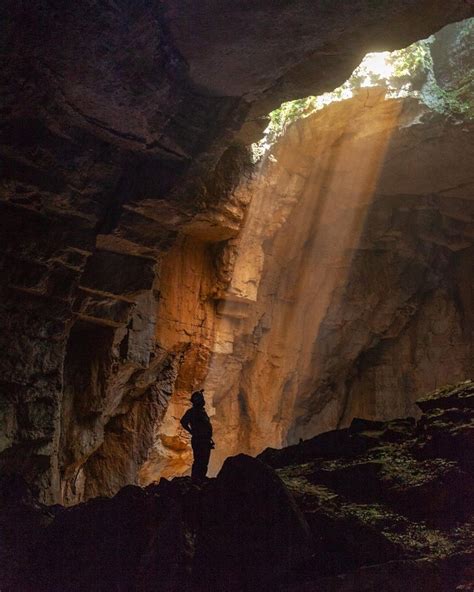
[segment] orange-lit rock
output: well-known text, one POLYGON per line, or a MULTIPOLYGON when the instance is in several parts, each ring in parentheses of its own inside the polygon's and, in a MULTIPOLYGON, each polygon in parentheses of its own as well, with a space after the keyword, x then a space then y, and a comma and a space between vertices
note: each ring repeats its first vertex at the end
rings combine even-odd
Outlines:
MULTIPOLYGON (((233 3, 222 7, 215 2, 88 2, 58 6, 40 1, 29 6, 10 0, 4 3, 3 18, 0 219, 0 392, 0 470, 17 472, 39 486, 44 500, 71 504, 98 494, 111 495, 122 486, 183 468, 190 461, 176 423, 195 381, 206 386, 220 441, 214 457, 214 469, 231 449, 259 449, 267 440, 283 442, 294 419, 300 418, 296 432, 310 432, 341 414, 332 408, 340 393, 313 397, 317 384, 301 384, 298 377, 284 379, 287 335, 290 301, 306 287, 279 267, 270 265, 269 253, 273 249, 276 264, 294 268, 283 251, 304 257, 292 224, 297 224, 304 235, 310 220, 303 190, 315 158, 293 137, 294 155, 287 154, 285 171, 263 166, 260 178, 243 184, 250 172, 246 146, 260 136, 268 112, 284 100, 332 89, 345 80, 367 51, 397 48, 432 33, 447 23, 474 15, 472 2, 429 0, 350 4, 342 11, 308 0, 276 7, 257 1, 247 10, 233 3), (253 374, 259 377, 255 384, 274 383, 275 393, 254 402, 253 374), (174 283, 173 265, 202 277, 174 283), (312 423, 317 400, 332 417, 312 423), (283 388, 290 404, 275 409, 283 388), (267 181, 269 195, 263 201, 257 197, 267 181), (282 292, 273 292, 278 274, 282 292), (197 317, 199 326, 182 329, 197 317), (298 398, 302 410, 290 406, 298 398), (162 318, 167 306, 172 317, 162 318)), ((443 172, 432 154, 403 164, 410 180, 418 179, 417 195, 437 192, 445 179, 444 197, 463 198, 456 183, 458 158, 443 172), (430 177, 432 188, 421 180, 430 177)), ((423 240, 463 254, 469 239, 454 226, 443 227, 443 219, 422 225, 423 240)), ((381 153, 364 160, 365 143, 359 138, 362 185, 370 188, 381 153)), ((443 200, 443 216, 464 223, 455 200, 443 200)), ((310 337, 304 337, 304 355, 290 354, 295 366, 308 368, 310 337)), ((391 192, 406 191, 398 173, 384 181, 391 192)), ((320 316, 331 291, 327 285, 318 305, 320 316)), ((388 124, 381 118, 378 151, 388 124)), ((406 140, 411 147, 424 141, 415 134, 406 140)), ((324 360, 317 358, 315 376, 320 376, 324 360)), ((336 151, 323 148, 323 157, 340 152, 336 151)), ((338 276, 331 265, 330 284, 338 276)), ((446 299, 453 301, 449 283, 446 299)))
MULTIPOLYGON (((228 455, 240 452, 257 453, 268 446, 278 447, 327 430, 348 425, 354 416, 381 419, 417 414, 413 401, 425 389, 464 378, 472 372, 472 307, 468 269, 472 266, 473 214, 471 161, 474 157, 468 122, 459 123, 436 113, 414 99, 385 99, 384 89, 363 90, 352 99, 333 104, 292 125, 250 177, 245 176, 232 195, 233 203, 240 204, 240 232, 225 241, 203 240, 194 227, 186 230, 162 259, 159 268, 159 290, 148 304, 151 343, 143 349, 143 319, 137 322, 139 341, 128 332, 129 362, 108 358, 108 345, 104 350, 104 362, 97 362, 97 340, 91 377, 99 391, 89 390, 90 402, 80 399, 87 410, 102 400, 97 410, 101 415, 92 423, 66 411, 74 420, 73 432, 64 431, 63 458, 67 468, 65 502, 114 491, 131 480, 145 485, 161 478, 186 473, 192 461, 189 437, 178 424, 194 389, 204 386, 217 444, 211 458, 210 473, 215 473, 228 455), (153 351, 149 364, 137 373, 141 352, 153 351), (124 397, 132 381, 143 385, 130 400, 124 397), (118 418, 108 420, 108 407, 118 418)), ((111 324, 109 312, 102 330, 105 338, 120 342, 122 329, 111 324)), ((102 309, 88 301, 87 307, 97 316, 102 309)), ((215 227, 223 221, 216 213, 215 227)))
POLYGON ((217 441, 224 444, 224 454, 243 450, 254 453, 270 444, 277 447, 328 429, 346 426, 355 415, 380 420, 417 413, 413 402, 423 389, 462 379, 472 373, 472 313, 468 265, 472 265, 474 217, 472 166, 474 151, 470 137, 474 125, 447 120, 413 99, 384 100, 383 91, 363 90, 354 99, 332 105, 292 125, 246 191, 254 192, 245 227, 229 248, 237 252, 228 291, 244 294, 242 287, 252 277, 247 295, 254 298, 235 338, 232 355, 211 362, 210 382, 221 385, 215 390, 217 441))
POLYGON ((178 421, 188 405, 189 392, 204 385, 218 443, 210 462, 214 473, 228 455, 240 452, 256 453, 269 445, 278 447, 332 428, 347 426, 354 416, 381 419, 417 414, 414 401, 425 388, 462 379, 472 372, 471 336, 472 324, 468 266, 472 265, 473 213, 471 164, 474 154, 469 132, 473 124, 452 121, 431 111, 414 99, 386 100, 384 89, 369 89, 347 101, 336 103, 292 125, 254 174, 236 189, 242 203, 250 202, 240 234, 218 248, 187 237, 168 254, 161 269, 162 287, 156 336, 161 347, 184 352, 175 388, 162 424, 157 429, 154 447, 140 474, 143 483, 187 469, 192 459, 178 421))

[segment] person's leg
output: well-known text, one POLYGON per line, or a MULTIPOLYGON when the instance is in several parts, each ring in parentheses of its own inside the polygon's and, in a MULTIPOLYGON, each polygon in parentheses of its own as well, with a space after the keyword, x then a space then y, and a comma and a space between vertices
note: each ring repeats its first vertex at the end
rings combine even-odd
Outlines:
POLYGON ((193 457, 193 463, 191 473, 192 480, 195 481, 199 479, 200 465, 200 449, 199 442, 195 441, 192 441, 193 457))
POLYGON ((192 466, 191 473, 191 477, 193 481, 197 480, 197 474, 198 466, 196 458, 196 454, 194 450, 193 449, 194 456, 194 460, 192 466))
POLYGON ((192 443, 194 458, 191 475, 193 480, 200 481, 204 480, 206 476, 210 455, 211 448, 209 443, 206 441, 202 442, 196 441, 192 443))
POLYGON ((206 478, 208 467, 209 462, 210 458, 211 448, 211 444, 206 442, 206 444, 203 448, 202 463, 202 474, 201 478, 204 479, 206 478))

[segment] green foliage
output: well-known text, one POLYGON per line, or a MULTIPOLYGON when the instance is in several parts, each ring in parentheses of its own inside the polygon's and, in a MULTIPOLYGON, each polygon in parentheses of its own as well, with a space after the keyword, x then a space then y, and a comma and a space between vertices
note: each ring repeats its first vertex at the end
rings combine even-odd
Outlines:
POLYGON ((474 18, 465 20, 460 26, 460 30, 458 36, 458 43, 463 44, 472 44, 472 38, 474 35, 474 18))
POLYGON ((393 52, 387 57, 387 64, 394 73, 389 76, 385 76, 381 73, 373 71, 365 59, 347 81, 333 92, 318 96, 311 96, 284 103, 269 114, 269 125, 266 131, 267 137, 267 142, 271 143, 284 132, 287 126, 299 118, 307 116, 316 110, 321 108, 330 102, 342 100, 351 96, 356 89, 366 86, 384 85, 388 88, 398 89, 411 77, 426 67, 426 57, 429 50, 424 42, 419 42, 399 51, 393 52))
POLYGON ((287 102, 282 104, 281 106, 270 113, 270 125, 276 129, 284 129, 285 126, 293 121, 302 117, 307 112, 312 110, 315 97, 312 96, 287 102))
POLYGON ((439 81, 436 76, 431 53, 427 56, 428 72, 427 81, 422 90, 421 95, 422 100, 433 109, 443 113, 463 118, 474 119, 474 58, 473 54, 474 42, 474 19, 470 19, 465 22, 453 25, 456 29, 456 34, 451 43, 451 50, 454 57, 454 62, 449 54, 447 64, 451 70, 451 74, 448 79, 439 81))
POLYGON ((474 119, 474 72, 471 75, 466 77, 466 81, 460 88, 452 90, 443 89, 436 84, 431 84, 429 88, 424 92, 427 99, 429 92, 429 97, 433 103, 432 107, 441 112, 449 113, 455 116, 461 116, 467 118, 474 119))
POLYGON ((421 41, 411 45, 408 47, 391 53, 388 61, 393 66, 393 75, 390 80, 395 80, 399 78, 413 77, 420 72, 426 71, 429 65, 430 59, 429 45, 427 41, 421 41))
MULTIPOLYGON (((441 87, 435 79, 431 49, 434 37, 413 44, 406 48, 389 53, 377 54, 368 54, 346 82, 334 91, 318 96, 311 96, 284 103, 269 114, 269 123, 263 140, 252 148, 254 161, 258 160, 269 146, 275 142, 292 122, 308 115, 332 102, 350 98, 360 87, 383 86, 387 89, 387 96, 396 97, 409 95, 419 97, 431 108, 444 113, 474 118, 474 68, 466 67, 465 76, 458 80, 454 88, 441 87)), ((474 18, 457 25, 456 43, 466 55, 471 56, 469 52, 474 43, 474 18)))

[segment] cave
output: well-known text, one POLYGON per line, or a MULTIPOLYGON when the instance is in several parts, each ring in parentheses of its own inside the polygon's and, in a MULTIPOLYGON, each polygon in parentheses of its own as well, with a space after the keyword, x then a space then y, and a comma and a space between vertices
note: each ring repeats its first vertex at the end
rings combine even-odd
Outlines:
POLYGON ((470 0, 320 1, 219 3, 214 0, 88 0, 75 4, 38 0, 28 5, 7 0, 2 8, 2 77, 0 265, 0 589, 5 592, 103 591, 234 592, 259 590, 357 592, 474 590, 473 437, 474 371, 474 5, 470 0), (206 481, 195 483, 190 436, 180 423, 194 391, 202 389, 215 440, 206 481))

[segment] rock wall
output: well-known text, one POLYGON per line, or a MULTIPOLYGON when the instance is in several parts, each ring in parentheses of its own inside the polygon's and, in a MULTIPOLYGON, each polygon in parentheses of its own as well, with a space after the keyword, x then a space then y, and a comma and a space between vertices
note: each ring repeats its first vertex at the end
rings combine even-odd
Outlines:
POLYGON ((385 88, 362 89, 353 99, 335 103, 292 125, 249 179, 245 178, 233 195, 242 204, 249 202, 240 234, 216 250, 188 238, 167 255, 159 310, 158 343, 167 350, 180 344, 186 366, 140 478, 147 484, 160 475, 177 474, 189 465, 189 445, 178 423, 193 387, 205 386, 218 444, 211 461, 212 471, 218 470, 226 456, 240 452, 257 453, 269 445, 279 447, 349 423, 356 416, 375 420, 417 415, 414 402, 426 386, 433 388, 471 375, 474 366, 472 281, 469 270, 472 266, 474 228, 472 123, 432 111, 415 98, 385 99, 385 88))
POLYGON ((247 243, 245 236, 238 248, 241 262, 253 261, 253 266, 236 264, 229 291, 236 292, 247 284, 246 296, 255 300, 235 339, 233 355, 211 367, 211 383, 221 383, 214 398, 219 442, 224 442, 225 452, 243 450, 256 453, 267 445, 280 446, 350 423, 354 416, 383 420, 417 413, 413 402, 427 384, 429 389, 471 375, 473 368, 472 282, 473 228, 472 123, 455 121, 430 111, 414 99, 384 100, 383 91, 370 88, 349 101, 333 104, 312 116, 296 122, 273 150, 273 161, 267 161, 249 188, 253 195, 249 218, 255 210, 265 240, 247 243))
MULTIPOLYGON (((166 415, 171 393, 184 393, 199 376, 188 378, 194 355, 204 364, 209 351, 221 357, 230 352, 245 306, 241 300, 227 302, 227 284, 235 254, 221 243, 237 235, 250 194, 230 196, 246 167, 245 152, 238 143, 254 140, 266 122, 259 117, 284 99, 329 89, 343 81, 367 50, 398 47, 433 32, 446 23, 473 15, 472 4, 461 1, 446 6, 444 2, 353 3, 343 11, 305 0, 277 11, 265 2, 253 3, 250 11, 230 6, 217 10, 214 2, 160 3, 92 0, 68 6, 40 1, 31 6, 11 1, 2 5, 2 64, 0 148, 2 159, 0 242, 2 280, 0 284, 1 393, 0 412, 2 419, 0 468, 20 473, 40 487, 45 500, 71 503, 98 493, 110 493, 135 480, 145 465, 144 481, 157 473, 148 462, 160 435, 157 426, 166 415), (172 308, 173 286, 162 285, 160 278, 186 241, 195 241, 200 265, 216 268, 208 303, 192 297, 212 334, 212 346, 202 347, 199 328, 189 341, 195 354, 187 353, 183 336, 176 338, 156 323, 162 312, 159 294, 166 295, 172 308), (216 319, 208 312, 211 307, 225 312, 216 319), (296 39, 290 49, 288 35, 296 39)), ((212 356, 210 378, 221 381, 218 358, 212 356)), ((237 403, 245 410, 244 394, 237 403)))

